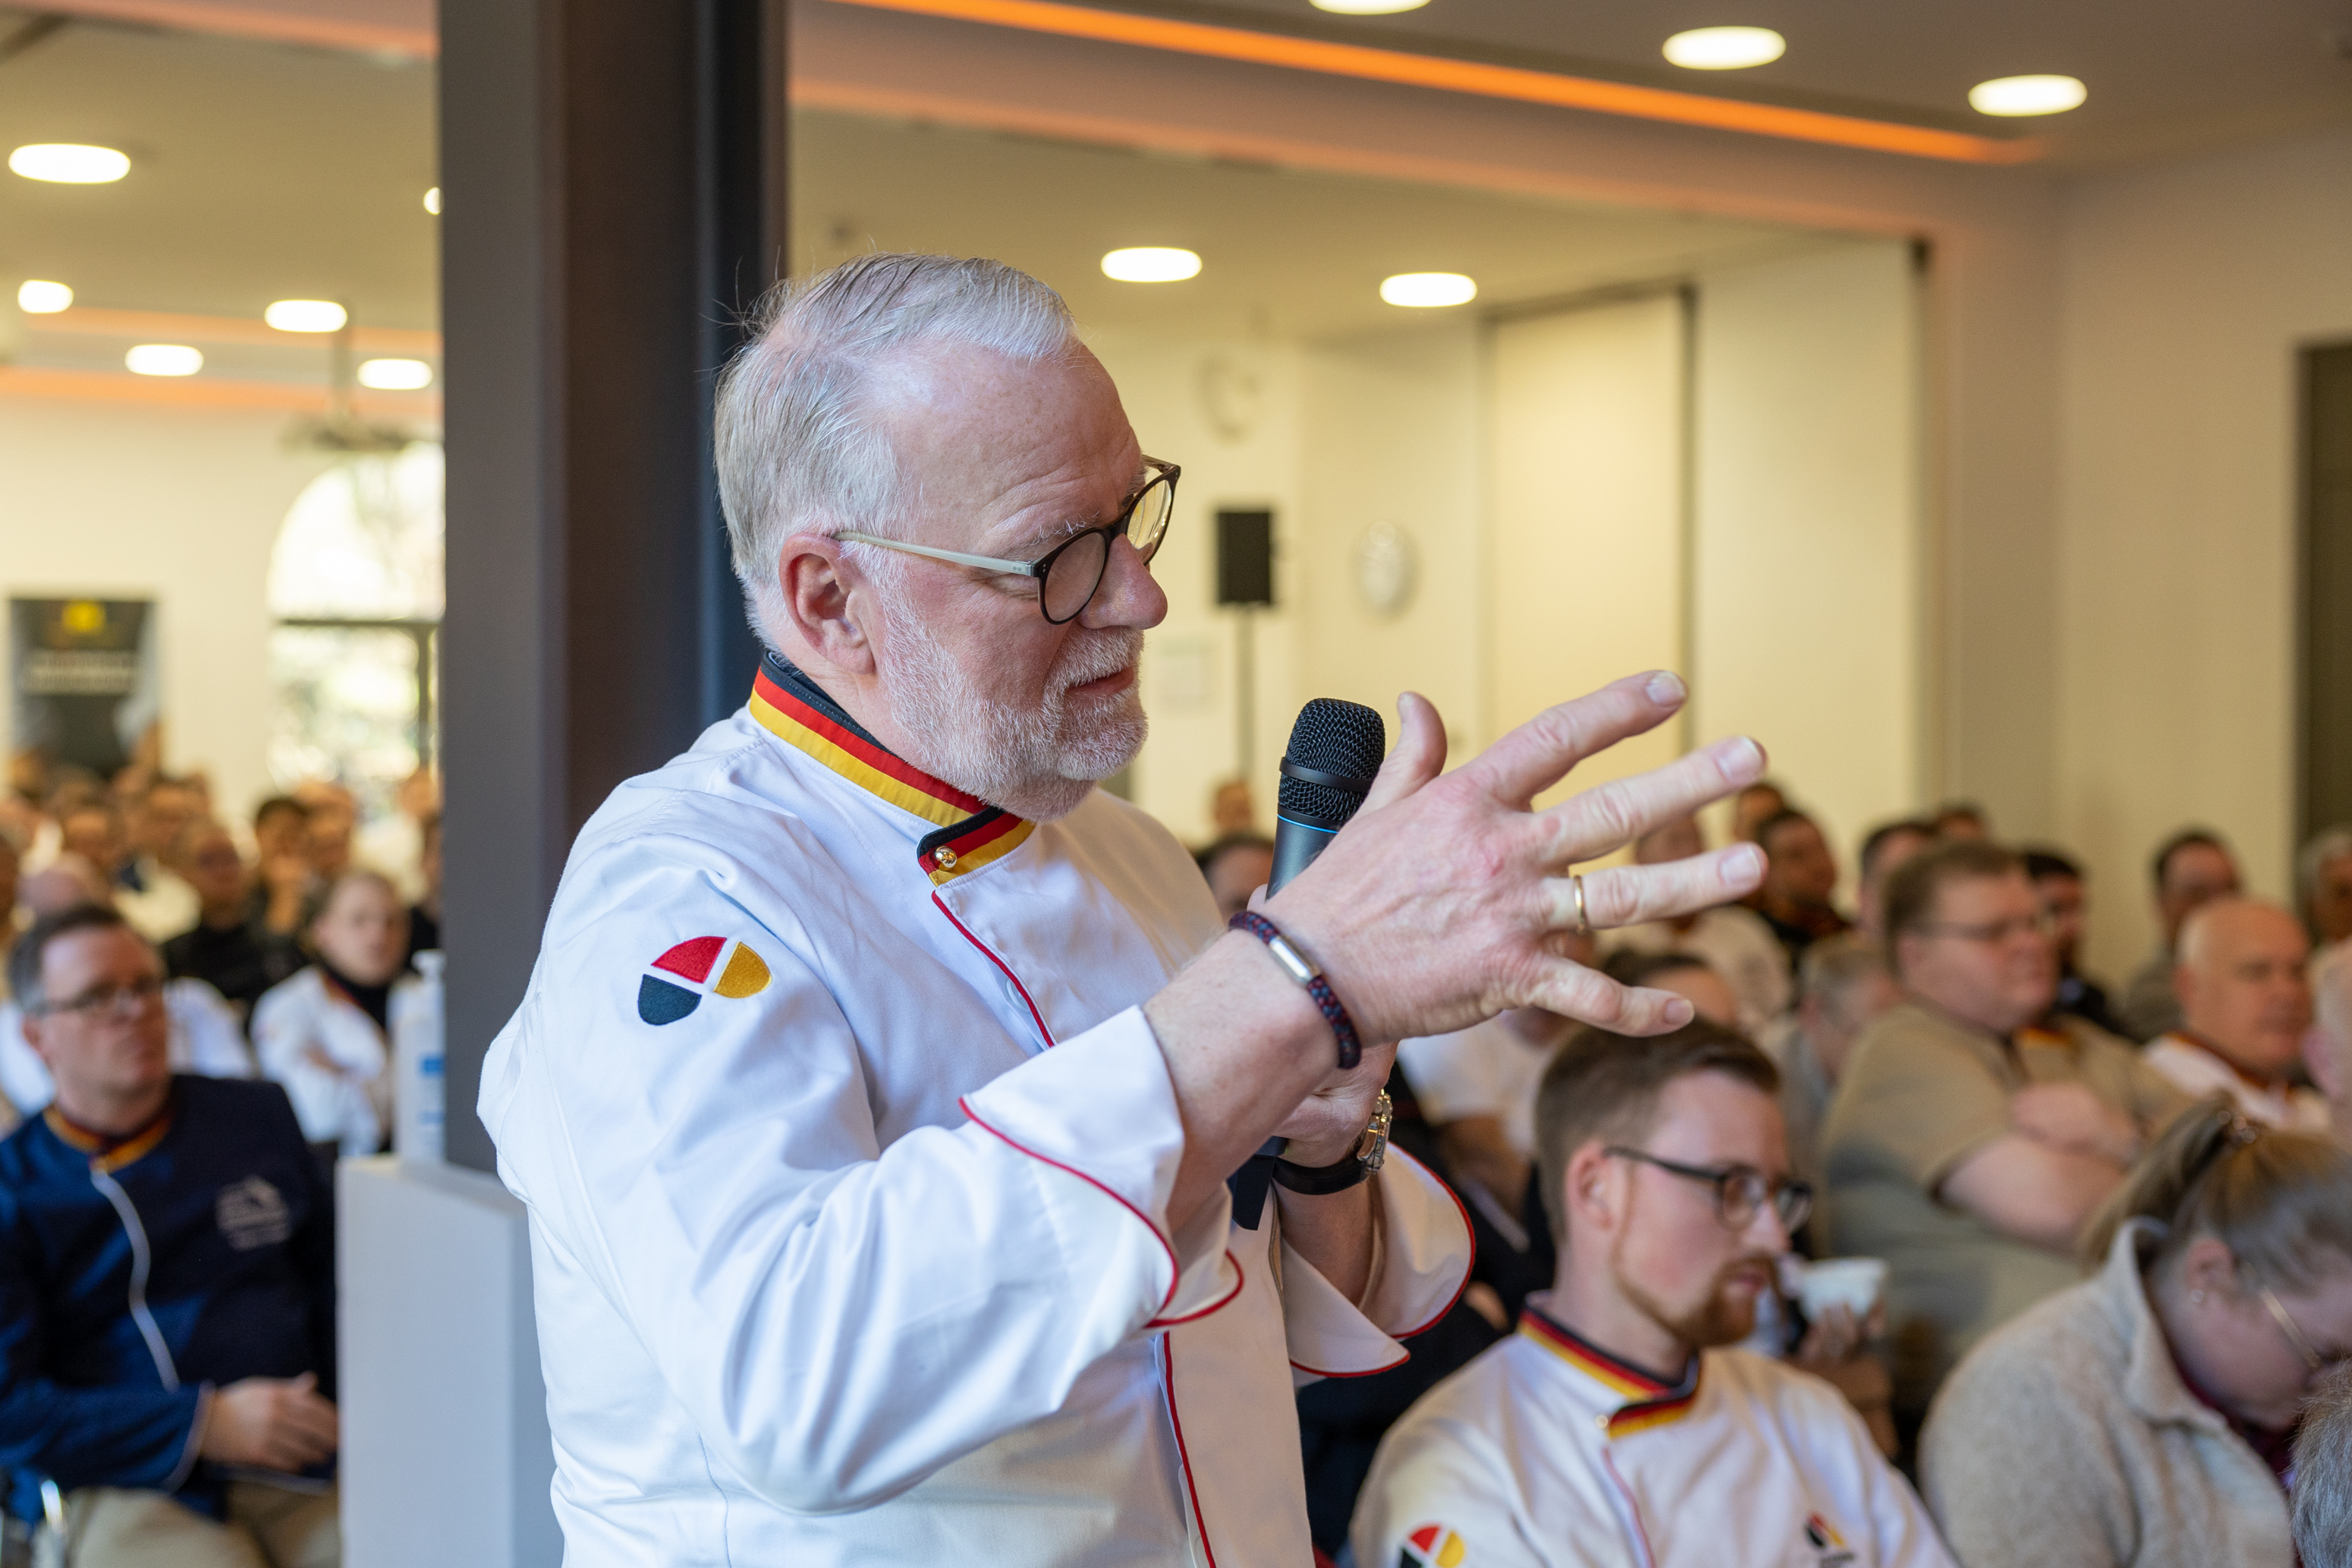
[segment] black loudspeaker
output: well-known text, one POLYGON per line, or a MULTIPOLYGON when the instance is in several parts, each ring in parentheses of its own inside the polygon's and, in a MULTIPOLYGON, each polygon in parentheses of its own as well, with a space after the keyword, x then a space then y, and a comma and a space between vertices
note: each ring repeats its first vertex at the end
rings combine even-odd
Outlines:
POLYGON ((1273 606, 1274 601, 1272 513, 1268 510, 1219 509, 1216 513, 1216 601, 1219 605, 1273 606))

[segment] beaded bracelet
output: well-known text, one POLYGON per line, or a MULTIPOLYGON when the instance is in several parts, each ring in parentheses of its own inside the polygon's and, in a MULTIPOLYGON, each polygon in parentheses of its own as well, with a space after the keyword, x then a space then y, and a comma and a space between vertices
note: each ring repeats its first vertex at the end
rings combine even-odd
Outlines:
POLYGON ((1342 1071, 1355 1069, 1360 1061, 1361 1044, 1352 1020, 1320 969, 1296 948, 1269 919, 1246 909, 1230 917, 1229 928, 1246 932, 1263 940, 1282 968, 1307 991, 1338 1040, 1338 1064, 1342 1071))

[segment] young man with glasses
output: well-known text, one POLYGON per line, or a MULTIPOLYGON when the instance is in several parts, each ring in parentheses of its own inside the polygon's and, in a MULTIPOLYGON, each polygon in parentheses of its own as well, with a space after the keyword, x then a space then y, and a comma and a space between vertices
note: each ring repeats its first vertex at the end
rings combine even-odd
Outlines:
POLYGON ((1886 900, 1889 959, 1905 996, 1858 1040, 1822 1126, 1828 1250, 1880 1257, 1890 1264, 1887 1302, 1898 1427, 1912 1433, 1942 1376, 1986 1333, 2077 1279, 2072 1255, 2077 1230, 2121 1181, 2148 1137, 2189 1101, 2125 1043, 2069 1015, 2050 1016, 2059 973, 2047 915, 2019 855, 1986 842, 1963 841, 1942 845, 1906 863, 1890 881, 1886 900))
POLYGON ((1459 1030, 1505 1008, 1532 1005, 1652 1033, 1681 1021, 1686 1002, 1616 984, 1559 956, 1554 934, 1664 916, 1740 896, 1762 873, 1754 850, 1572 876, 1570 864, 1756 777, 1761 753, 1736 739, 1537 814, 1528 805, 1579 755, 1663 721, 1683 700, 1672 676, 1643 677, 1549 714, 1450 774, 1434 711, 1407 697, 1402 737, 1360 813, 1310 869, 1228 931, 1183 846, 1146 814, 1097 789, 1141 746, 1140 640, 1168 610, 1151 567, 1171 521, 1177 467, 1145 455, 1111 382, 1046 287, 998 263, 877 254, 790 287, 721 384, 715 453, 738 572, 768 654, 749 703, 662 770, 621 785, 573 846, 528 996, 485 1062, 479 1107, 508 1184, 530 1207, 540 1341, 558 1458, 553 1500, 572 1568, 738 1563, 1304 1563, 1310 1555, 1294 1381, 1392 1367, 1463 1288, 1470 1249, 1458 1207, 1425 1171, 1386 1149, 1380 1091, 1399 1038, 1459 1030), (1276 1137, 1273 1188, 1230 1197, 1226 1179, 1276 1137))
POLYGON ((1884 1458, 1861 1419, 1829 1384, 1733 1346, 1751 1331, 1758 1300, 1811 1206, 1811 1189, 1790 1175, 1774 1067, 1758 1048, 1727 1029, 1700 1020, 1654 1040, 1580 1030, 1546 1069, 1536 1105, 1541 1168, 1560 1252, 1554 1289, 1531 1297, 1517 1333, 1423 1398, 1384 1440, 1357 1513, 1352 1542, 1360 1564, 1480 1568, 1740 1568, 1743 1564, 1948 1565, 1920 1500, 1884 1458))
POLYGON ((0 1145, 0 1469, 12 1478, 14 1511, 39 1518, 44 1482, 61 1493, 68 1560, 86 1568, 331 1568, 341 1557, 334 1490, 334 1251, 330 1193, 278 1086, 173 1072, 161 965, 152 948, 112 909, 87 904, 42 917, 14 946, 8 967, 25 1037, 55 1080, 55 1101, 0 1145))

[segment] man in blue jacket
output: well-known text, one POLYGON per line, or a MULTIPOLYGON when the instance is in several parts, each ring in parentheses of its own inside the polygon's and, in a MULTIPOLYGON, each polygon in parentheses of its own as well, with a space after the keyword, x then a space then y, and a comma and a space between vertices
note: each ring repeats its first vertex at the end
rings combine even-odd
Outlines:
POLYGON ((11 1473, 19 1512, 46 1479, 64 1490, 70 1557, 79 1568, 171 1563, 175 1568, 329 1568, 341 1559, 331 1467, 336 1443, 332 1218, 328 1188, 280 1088, 273 1083, 173 1075, 156 953, 112 910, 86 905, 43 917, 10 953, 9 983, 23 1009, 25 1035, 57 1082, 55 1103, 0 1144, 0 1469, 11 1473))

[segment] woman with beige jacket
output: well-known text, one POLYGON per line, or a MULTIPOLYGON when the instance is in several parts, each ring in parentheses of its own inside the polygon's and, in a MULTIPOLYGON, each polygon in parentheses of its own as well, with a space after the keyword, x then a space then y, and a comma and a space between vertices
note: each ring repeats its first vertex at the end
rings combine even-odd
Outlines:
POLYGON ((2286 1488, 2298 1412, 2323 1372, 2352 1353, 2352 1155, 2322 1137, 2257 1127, 2218 1095, 2178 1118, 2087 1231, 2086 1259, 2105 1260, 2098 1275, 2044 1301, 1982 1342, 1950 1375, 1931 1410, 1920 1447, 1923 1493, 1963 1568, 2290 1568, 2294 1562, 2286 1488))

